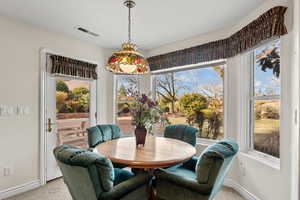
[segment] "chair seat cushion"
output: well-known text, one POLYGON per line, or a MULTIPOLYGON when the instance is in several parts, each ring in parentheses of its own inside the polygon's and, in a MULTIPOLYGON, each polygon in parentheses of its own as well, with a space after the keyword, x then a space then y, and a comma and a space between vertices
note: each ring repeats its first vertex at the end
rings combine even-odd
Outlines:
POLYGON ((146 173, 141 173, 131 178, 129 179, 131 180, 124 181, 113 187, 113 189, 107 192, 102 193, 99 197, 98 199, 101 200, 122 200, 124 199, 129 200, 133 200, 137 199, 139 200, 143 200, 147 199, 147 186, 149 182, 150 178, 150 176, 146 173))
MULTIPOLYGON (((203 194, 208 195, 211 191, 212 190, 205 185, 201 184, 197 182, 195 173, 189 170, 181 168, 178 168, 173 170, 165 169, 156 169, 154 173, 155 175, 154 185, 159 193, 167 188, 164 186, 169 187, 168 191, 171 191, 175 189, 173 188, 181 187, 194 192, 203 194), (172 185, 175 187, 170 187, 172 185)), ((184 198, 174 198, 177 199, 186 199, 184 198)))
POLYGON ((134 175, 132 172, 126 170, 115 168, 114 169, 114 173, 115 177, 114 182, 114 186, 115 186, 135 176, 134 175))
POLYGON ((185 168, 181 167, 176 167, 178 168, 172 168, 166 169, 167 172, 172 174, 176 174, 175 175, 190 179, 196 179, 197 176, 195 172, 185 168))

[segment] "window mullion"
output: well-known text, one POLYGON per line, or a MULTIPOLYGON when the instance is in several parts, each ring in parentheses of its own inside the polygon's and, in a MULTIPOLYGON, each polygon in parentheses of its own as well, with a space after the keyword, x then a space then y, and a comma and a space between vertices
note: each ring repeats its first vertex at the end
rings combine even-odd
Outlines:
POLYGON ((270 95, 268 96, 255 96, 253 97, 255 101, 256 100, 274 100, 277 99, 275 100, 280 99, 280 96, 278 95, 270 95))

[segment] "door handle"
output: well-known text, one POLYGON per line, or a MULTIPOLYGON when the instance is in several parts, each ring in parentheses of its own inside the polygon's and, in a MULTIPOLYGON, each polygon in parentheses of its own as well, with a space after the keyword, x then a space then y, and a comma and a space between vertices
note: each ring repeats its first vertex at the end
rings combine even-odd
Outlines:
POLYGON ((48 125, 47 123, 48 127, 47 130, 48 132, 52 132, 53 128, 52 129, 52 125, 56 124, 51 122, 51 118, 48 118, 48 125))

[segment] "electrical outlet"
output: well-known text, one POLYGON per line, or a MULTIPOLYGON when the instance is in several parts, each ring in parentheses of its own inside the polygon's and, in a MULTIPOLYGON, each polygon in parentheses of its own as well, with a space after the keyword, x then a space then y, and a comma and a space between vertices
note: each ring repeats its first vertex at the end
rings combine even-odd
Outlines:
POLYGON ((239 163, 242 176, 246 176, 246 169, 243 162, 241 160, 239 163))
POLYGON ((242 167, 242 175, 245 176, 246 176, 246 168, 244 167, 242 167))
POLYGON ((4 168, 3 171, 3 176, 9 176, 10 172, 9 168, 4 168))
POLYGON ((23 115, 29 115, 30 114, 30 110, 29 106, 24 106, 23 109, 23 115))
POLYGON ((5 105, 0 105, 0 116, 5 116, 6 114, 6 112, 5 105))
POLYGON ((4 167, 3 170, 3 176, 11 176, 12 174, 12 168, 6 167, 4 167))
POLYGON ((7 108, 6 112, 8 116, 13 116, 15 113, 14 106, 8 105, 10 106, 7 106, 6 110, 7 108))

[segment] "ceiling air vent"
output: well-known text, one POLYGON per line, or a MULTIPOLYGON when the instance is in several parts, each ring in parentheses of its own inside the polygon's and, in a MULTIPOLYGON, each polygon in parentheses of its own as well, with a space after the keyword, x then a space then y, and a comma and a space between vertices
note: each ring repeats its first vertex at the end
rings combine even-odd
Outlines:
POLYGON ((98 37, 100 35, 98 34, 93 32, 81 27, 77 27, 76 29, 82 32, 86 33, 95 37, 98 37))

